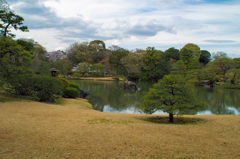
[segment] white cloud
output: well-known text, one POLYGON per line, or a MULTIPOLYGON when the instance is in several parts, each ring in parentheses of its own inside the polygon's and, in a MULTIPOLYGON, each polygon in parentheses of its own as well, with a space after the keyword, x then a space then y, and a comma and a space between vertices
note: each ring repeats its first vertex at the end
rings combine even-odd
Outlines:
POLYGON ((30 33, 25 34, 17 34, 17 38, 24 36, 31 36, 50 51, 67 46, 75 41, 81 42, 84 41, 89 41, 97 39, 104 40, 107 45, 119 45, 129 49, 140 48, 144 49, 148 46, 154 46, 158 49, 166 50, 169 47, 175 47, 179 49, 187 43, 194 43, 198 45, 203 49, 207 48, 210 52, 222 51, 240 56, 239 24, 240 26, 239 13, 240 3, 236 1, 222 3, 206 3, 201 0, 189 1, 191 0, 175 0, 171 1, 165 0, 133 0, 129 1, 125 0, 118 1, 112 0, 104 0, 100 1, 94 0, 83 1, 69 0, 58 0, 30 1, 27 0, 23 1, 11 0, 13 9, 19 14, 24 17, 30 29, 30 33))

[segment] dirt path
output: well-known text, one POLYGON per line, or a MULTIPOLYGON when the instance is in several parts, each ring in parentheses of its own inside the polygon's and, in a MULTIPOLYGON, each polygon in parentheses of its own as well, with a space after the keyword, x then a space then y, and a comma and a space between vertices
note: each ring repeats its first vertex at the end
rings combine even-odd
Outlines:
MULTIPOLYGON (((0 158, 8 159, 9 158, 74 158, 78 159, 83 158, 240 158, 240 116, 234 115, 224 115, 198 116, 206 121, 198 124, 186 125, 160 124, 155 124, 143 120, 147 115, 105 113, 96 111, 92 109, 90 104, 86 100, 78 99, 65 99, 65 105, 58 105, 35 102, 14 102, 0 103, 0 158)), ((187 116, 191 118, 196 116, 187 116)))

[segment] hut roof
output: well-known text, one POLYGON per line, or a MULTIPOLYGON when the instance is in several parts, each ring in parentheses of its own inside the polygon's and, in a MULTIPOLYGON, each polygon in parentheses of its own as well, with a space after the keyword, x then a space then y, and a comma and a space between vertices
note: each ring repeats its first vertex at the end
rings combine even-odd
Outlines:
POLYGON ((57 71, 55 72, 60 71, 54 68, 53 68, 48 71, 57 71))

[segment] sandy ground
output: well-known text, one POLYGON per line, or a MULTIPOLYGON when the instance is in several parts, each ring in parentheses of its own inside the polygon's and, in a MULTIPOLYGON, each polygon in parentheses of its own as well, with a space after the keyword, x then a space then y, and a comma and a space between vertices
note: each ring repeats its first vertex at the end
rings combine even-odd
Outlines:
POLYGON ((12 102, 0 103, 0 159, 17 158, 74 158, 78 159, 83 158, 176 158, 240 158, 240 116, 231 115, 184 116, 193 118, 196 117, 206 120, 197 124, 177 125, 179 124, 161 124, 151 123, 141 119, 146 119, 147 115, 104 113, 93 110, 88 102, 82 99, 64 99, 65 104, 59 105, 49 104, 37 102, 12 102))

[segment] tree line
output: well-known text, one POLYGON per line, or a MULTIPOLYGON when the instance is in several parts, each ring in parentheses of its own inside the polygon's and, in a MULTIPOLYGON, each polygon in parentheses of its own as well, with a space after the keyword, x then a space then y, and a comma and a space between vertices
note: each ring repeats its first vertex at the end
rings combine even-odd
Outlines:
POLYGON ((179 50, 173 47, 164 51, 158 50, 153 47, 147 47, 146 50, 138 49, 130 50, 113 45, 107 49, 104 42, 100 40, 94 40, 90 42, 74 43, 69 46, 65 51, 58 50, 53 52, 48 52, 43 46, 31 39, 20 39, 14 40, 15 35, 11 33, 11 29, 20 30, 24 32, 29 31, 27 26, 23 26, 24 19, 11 10, 5 1, 1 0, 0 15, 0 87, 9 92, 22 95, 30 95, 38 97, 40 101, 52 101, 60 96, 71 97, 76 97, 80 88, 70 82, 70 84, 64 79, 59 79, 44 75, 50 75, 49 69, 53 67, 59 70, 59 73, 73 75, 90 73, 90 71, 95 72, 94 76, 98 76, 105 72, 117 76, 124 76, 130 80, 159 81, 143 98, 143 102, 138 106, 146 113, 152 113, 159 109, 169 113, 170 122, 173 122, 173 115, 177 113, 182 114, 187 108, 195 109, 204 105, 204 103, 195 103, 190 89, 192 88, 190 83, 199 84, 203 80, 207 80, 219 85, 228 85, 239 88, 240 66, 240 58, 230 59, 225 52, 212 53, 212 58, 210 52, 206 50, 201 50, 199 46, 193 43, 189 43, 179 50), (75 72, 71 71, 74 66, 77 67, 75 72))

